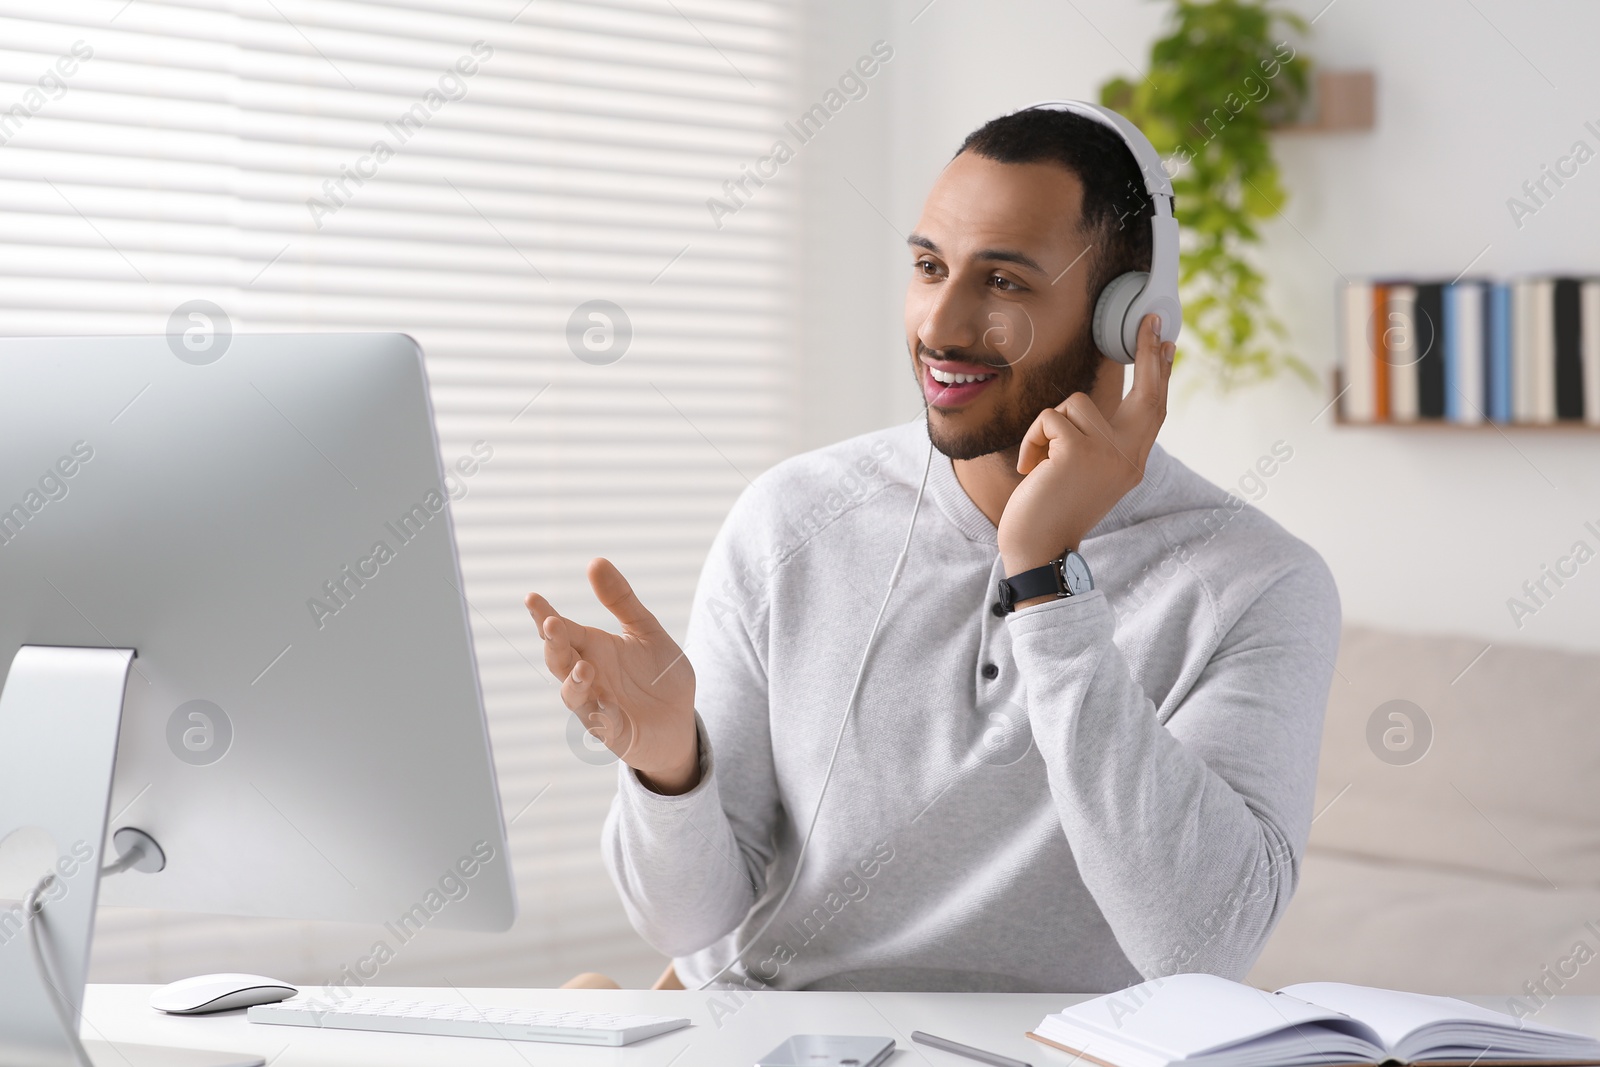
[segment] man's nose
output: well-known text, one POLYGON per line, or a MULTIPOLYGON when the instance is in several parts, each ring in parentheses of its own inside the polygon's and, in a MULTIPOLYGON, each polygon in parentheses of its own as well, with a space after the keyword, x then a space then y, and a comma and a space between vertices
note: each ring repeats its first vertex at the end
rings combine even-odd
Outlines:
POLYGON ((963 291, 964 287, 946 283, 929 296, 917 334, 918 339, 924 347, 936 353, 946 349, 970 349, 980 346, 985 325, 980 299, 963 291))

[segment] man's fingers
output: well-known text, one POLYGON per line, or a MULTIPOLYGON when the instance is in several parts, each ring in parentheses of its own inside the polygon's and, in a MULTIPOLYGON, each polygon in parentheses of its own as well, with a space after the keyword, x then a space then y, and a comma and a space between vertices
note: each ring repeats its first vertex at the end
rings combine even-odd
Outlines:
POLYGON ((1019 449, 1018 473, 1026 475, 1048 456, 1051 441, 1062 436, 1081 432, 1063 412, 1076 399, 1087 401, 1087 395, 1077 392, 1056 408, 1043 410, 1036 418, 1025 435, 1019 449))
POLYGON ((1045 424, 1046 420, 1053 416, 1060 419, 1059 413, 1052 409, 1046 409, 1037 416, 1027 431, 1020 445, 1017 469, 1020 474, 1026 475, 1048 455, 1048 442, 1053 433, 1060 433, 1059 429, 1045 424))
POLYGON ((1118 410, 1119 424, 1130 418, 1136 420, 1152 442, 1165 416, 1172 363, 1166 358, 1172 343, 1160 341, 1156 324, 1159 318, 1152 314, 1146 316, 1140 327, 1136 352, 1133 384, 1118 410))
POLYGON ((528 606, 528 612, 533 618, 534 629, 538 630, 539 638, 544 644, 544 663, 558 679, 573 668, 573 652, 569 641, 562 640, 557 643, 550 642, 550 632, 560 629, 560 622, 551 623, 552 619, 560 619, 560 613, 550 605, 550 601, 536 593, 529 593, 523 602, 528 606))
POLYGON ((542 641, 544 638, 544 628, 545 620, 557 614, 552 605, 542 596, 534 592, 529 592, 525 598, 525 605, 536 624, 537 629, 542 641))
POLYGON ((1017 471, 1025 476, 1049 456, 1051 441, 1078 435, 1107 441, 1139 466, 1148 452, 1165 417, 1173 346, 1160 340, 1157 315, 1151 314, 1142 319, 1138 337, 1133 385, 1111 420, 1107 421, 1087 394, 1081 392, 1070 395, 1054 408, 1042 411, 1029 428, 1019 448, 1017 471))
POLYGON ((1109 439, 1112 433, 1110 425, 1093 401, 1085 393, 1076 393, 1066 399, 1058 409, 1069 424, 1086 437, 1098 438, 1103 437, 1109 439))
POLYGON ((544 656, 547 667, 558 678, 564 678, 571 670, 579 655, 573 641, 573 635, 582 630, 579 626, 559 615, 544 598, 535 593, 530 593, 525 601, 536 623, 539 635, 544 645, 544 656))
POLYGON ((652 632, 662 629, 656 617, 643 605, 619 570, 608 560, 596 557, 588 567, 588 579, 598 599, 626 630, 652 632))
POLYGON ((599 684, 599 673, 594 664, 579 657, 563 681, 561 691, 563 702, 589 726, 595 725, 601 718, 604 692, 599 684))
POLYGON ((625 758, 629 754, 636 739, 630 716, 598 682, 599 674, 594 665, 587 660, 579 659, 564 681, 561 690, 563 702, 579 719, 585 730, 608 746, 618 755, 625 758))
POLYGON ((1072 430, 1072 426, 1058 408, 1045 408, 1034 420, 1034 426, 1027 427, 1027 434, 1022 435, 1022 445, 1016 456, 1016 473, 1026 475, 1050 456, 1050 441, 1072 430))
POLYGON ((590 713, 599 714, 598 698, 594 685, 597 673, 592 665, 581 659, 576 659, 563 679, 560 692, 564 704, 588 724, 590 713))

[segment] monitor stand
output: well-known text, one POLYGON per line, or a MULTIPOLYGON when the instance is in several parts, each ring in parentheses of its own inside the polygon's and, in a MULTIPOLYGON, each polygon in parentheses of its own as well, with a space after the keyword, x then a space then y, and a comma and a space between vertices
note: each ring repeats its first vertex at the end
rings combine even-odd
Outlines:
MULTIPOLYGON (((62 1019, 91 1038, 102 1037, 81 1013, 108 820, 108 808, 127 677, 134 650, 25 645, 18 650, 0 695, 0 934, 0 1061, 10 1067, 84 1067, 62 1019), (21 905, 25 895, 45 874, 56 877, 39 895, 43 910, 30 918, 21 905)), ((157 1048, 97 1040, 84 1042, 94 1067, 165 1064, 186 1067, 262 1067, 263 1058, 252 1054, 157 1048)))

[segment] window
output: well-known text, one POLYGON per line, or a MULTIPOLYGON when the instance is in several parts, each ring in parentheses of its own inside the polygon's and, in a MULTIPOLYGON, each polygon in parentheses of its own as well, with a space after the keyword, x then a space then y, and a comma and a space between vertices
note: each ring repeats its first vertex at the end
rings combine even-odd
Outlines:
MULTIPOLYGON (((789 444, 784 402, 791 367, 793 197, 785 181, 736 184, 771 146, 791 108, 793 9, 788 0, 95 0, 47 6, 12 0, 0 5, 0 334, 161 333, 179 304, 201 298, 220 306, 235 331, 404 330, 425 348, 445 462, 478 449, 493 452, 453 506, 523 912, 510 936, 431 931, 384 968, 376 983, 551 984, 580 969, 610 969, 629 982, 650 978, 662 963, 630 930, 599 858, 598 834, 616 771, 581 759, 521 599, 532 588, 587 622, 606 623, 582 576, 592 554, 612 557, 679 637, 702 557, 734 496, 789 444)), ((327 983, 372 944, 372 930, 343 925, 104 910, 91 973, 97 981, 164 981, 201 971, 240 969, 327 983)))

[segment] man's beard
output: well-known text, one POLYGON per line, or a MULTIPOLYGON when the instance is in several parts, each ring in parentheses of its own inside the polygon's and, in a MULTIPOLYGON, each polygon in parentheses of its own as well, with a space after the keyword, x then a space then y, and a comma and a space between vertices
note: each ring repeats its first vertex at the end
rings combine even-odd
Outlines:
MULTIPOLYGON (((1022 387, 1020 394, 1000 407, 985 424, 962 433, 936 427, 934 413, 929 411, 928 430, 933 446, 952 460, 970 460, 994 453, 1017 449, 1034 421, 1044 409, 1053 408, 1075 392, 1090 393, 1096 381, 1102 357, 1094 343, 1091 330, 1086 329, 1062 351, 1048 360, 1022 360, 1017 367, 1001 373, 1017 375, 1022 387)), ((947 349, 936 354, 941 357, 960 360, 959 351, 947 349)))

